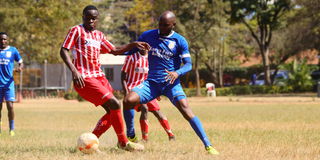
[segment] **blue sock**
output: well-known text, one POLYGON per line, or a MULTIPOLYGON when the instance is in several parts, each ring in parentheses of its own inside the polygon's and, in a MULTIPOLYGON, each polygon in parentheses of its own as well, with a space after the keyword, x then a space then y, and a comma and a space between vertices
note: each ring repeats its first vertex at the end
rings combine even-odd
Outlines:
POLYGON ((9 126, 10 130, 14 130, 14 120, 10 120, 9 122, 9 126))
POLYGON ((211 146, 211 144, 208 138, 207 137, 205 132, 200 121, 197 117, 193 117, 189 122, 192 127, 205 146, 205 147, 210 146, 211 146))
POLYGON ((125 121, 127 129, 127 136, 131 138, 135 137, 134 121, 134 117, 135 111, 134 109, 129 109, 131 110, 123 110, 124 116, 125 121))

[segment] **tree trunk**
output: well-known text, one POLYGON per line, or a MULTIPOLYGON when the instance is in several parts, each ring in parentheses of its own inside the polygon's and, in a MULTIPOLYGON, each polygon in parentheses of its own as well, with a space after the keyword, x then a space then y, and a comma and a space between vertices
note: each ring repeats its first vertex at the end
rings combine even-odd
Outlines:
POLYGON ((196 53, 195 56, 195 66, 196 80, 196 96, 201 96, 201 92, 200 81, 199 68, 198 70, 199 60, 199 53, 196 53))
POLYGON ((265 79, 265 85, 271 85, 270 73, 270 69, 269 54, 269 50, 268 46, 264 46, 260 45, 261 54, 263 62, 265 79))

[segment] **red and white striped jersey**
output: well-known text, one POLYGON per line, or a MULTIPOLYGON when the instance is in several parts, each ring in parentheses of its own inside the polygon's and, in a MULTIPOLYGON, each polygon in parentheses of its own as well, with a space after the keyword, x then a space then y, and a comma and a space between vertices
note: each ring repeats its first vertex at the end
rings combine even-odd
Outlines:
POLYGON ((62 47, 67 49, 72 50, 73 60, 72 61, 76 68, 81 74, 83 78, 92 77, 99 77, 104 76, 99 59, 101 53, 108 53, 114 49, 114 45, 108 41, 103 33, 97 30, 90 31, 85 29, 82 25, 78 25, 71 28, 64 41, 62 47))
POLYGON ((149 67, 148 69, 148 58, 147 56, 143 56, 137 52, 127 57, 126 56, 125 63, 122 68, 122 71, 126 73, 127 73, 127 86, 129 90, 133 89, 133 88, 141 83, 146 79, 147 79, 149 67))

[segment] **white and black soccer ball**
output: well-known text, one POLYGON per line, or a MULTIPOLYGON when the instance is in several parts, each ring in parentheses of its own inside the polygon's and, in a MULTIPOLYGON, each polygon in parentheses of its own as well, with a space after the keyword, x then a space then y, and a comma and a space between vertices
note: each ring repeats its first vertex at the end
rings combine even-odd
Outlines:
POLYGON ((77 148, 82 152, 86 154, 91 154, 97 152, 99 152, 98 145, 99 147, 99 141, 97 137, 97 136, 92 133, 88 133, 90 132, 81 134, 79 138, 78 139, 77 144, 77 148))

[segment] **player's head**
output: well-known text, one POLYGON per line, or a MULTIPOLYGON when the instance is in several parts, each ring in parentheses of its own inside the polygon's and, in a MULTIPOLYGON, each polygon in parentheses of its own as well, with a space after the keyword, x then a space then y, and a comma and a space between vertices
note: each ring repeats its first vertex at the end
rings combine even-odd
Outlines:
POLYGON ((174 13, 170 11, 167 11, 163 12, 159 18, 159 24, 158 28, 159 26, 160 35, 166 36, 169 35, 175 26, 176 24, 176 17, 174 13))
POLYGON ((99 15, 98 9, 94 6, 93 5, 89 5, 87 6, 83 9, 83 13, 82 17, 83 19, 83 23, 84 27, 88 30, 94 30, 96 27, 98 21, 99 15))
POLYGON ((8 45, 8 34, 4 32, 0 32, 0 48, 3 49, 7 47, 8 45))

